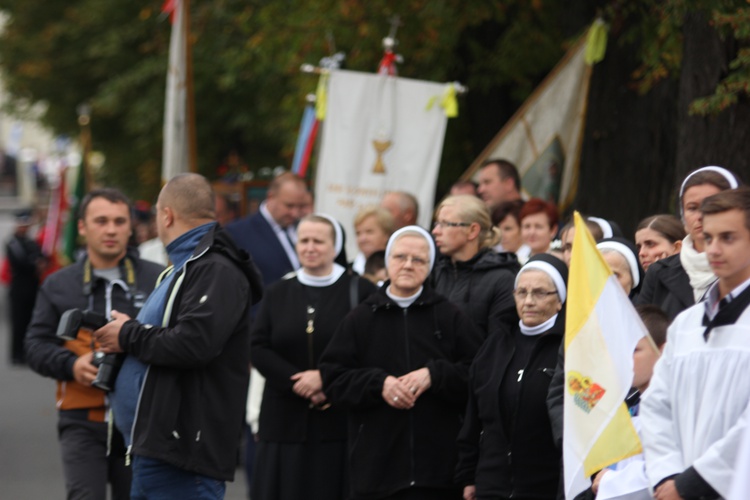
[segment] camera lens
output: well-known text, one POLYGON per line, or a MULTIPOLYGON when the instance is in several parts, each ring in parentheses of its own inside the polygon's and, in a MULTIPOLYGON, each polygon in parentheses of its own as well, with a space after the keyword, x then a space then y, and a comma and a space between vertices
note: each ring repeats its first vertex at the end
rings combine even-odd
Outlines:
POLYGON ((91 364, 97 367, 101 367, 100 366, 103 362, 106 355, 102 352, 97 351, 93 353, 91 364))

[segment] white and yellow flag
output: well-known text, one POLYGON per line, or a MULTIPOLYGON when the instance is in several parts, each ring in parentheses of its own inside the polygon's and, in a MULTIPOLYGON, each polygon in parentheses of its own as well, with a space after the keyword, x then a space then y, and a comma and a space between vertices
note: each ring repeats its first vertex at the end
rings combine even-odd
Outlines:
MULTIPOLYGON (((330 214, 341 222, 350 236, 354 234, 352 220, 361 207, 379 203, 385 191, 396 190, 409 192, 417 198, 420 206, 419 224, 426 227, 430 224, 435 189, 442 151, 447 118, 457 113, 454 85, 391 76, 340 70, 333 70, 328 77, 327 91, 323 100, 327 102, 315 186, 316 211, 330 214)), ((356 240, 351 236, 347 241, 347 250, 352 257, 356 252, 356 240)))
POLYGON ((595 242, 580 215, 575 212, 575 234, 569 275, 565 341, 565 374, 563 451, 566 499, 571 499, 590 486, 590 475, 605 467, 641 452, 641 444, 624 401, 631 387, 633 376, 633 355, 637 342, 648 333, 632 304, 596 247, 595 242))

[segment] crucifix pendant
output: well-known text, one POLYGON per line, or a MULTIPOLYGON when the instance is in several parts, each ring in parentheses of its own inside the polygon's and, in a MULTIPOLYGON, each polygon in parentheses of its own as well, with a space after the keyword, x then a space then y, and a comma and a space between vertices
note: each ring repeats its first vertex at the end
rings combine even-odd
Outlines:
POLYGON ((307 323, 306 332, 308 334, 312 334, 314 331, 314 316, 315 310, 312 306, 307 308, 308 319, 307 323))

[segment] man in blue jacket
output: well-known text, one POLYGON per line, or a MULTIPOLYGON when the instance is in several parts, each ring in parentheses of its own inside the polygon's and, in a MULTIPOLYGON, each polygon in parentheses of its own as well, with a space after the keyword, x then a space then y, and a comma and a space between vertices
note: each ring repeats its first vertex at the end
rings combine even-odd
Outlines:
POLYGON ((135 320, 113 311, 113 321, 95 332, 104 352, 124 352, 128 353, 111 397, 116 422, 125 437, 133 458, 132 498, 223 498, 226 480, 233 480, 242 427, 249 374, 249 307, 261 297, 261 279, 251 260, 215 222, 213 191, 205 178, 196 174, 181 174, 169 181, 158 197, 156 217, 158 232, 174 265, 163 274, 160 282, 135 320))

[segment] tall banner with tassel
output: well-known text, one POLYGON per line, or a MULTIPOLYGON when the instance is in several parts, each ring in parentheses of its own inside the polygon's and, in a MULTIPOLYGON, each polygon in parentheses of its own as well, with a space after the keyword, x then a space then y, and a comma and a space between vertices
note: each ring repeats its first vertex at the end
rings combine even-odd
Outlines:
MULTIPOLYGON (((430 222, 447 118, 458 114, 454 85, 420 81, 392 76, 337 70, 329 73, 325 96, 318 95, 319 119, 324 117, 321 146, 315 184, 316 210, 331 214, 344 224, 349 234, 354 234, 352 222, 358 210, 367 205, 378 204, 385 191, 396 190, 409 192, 417 198, 421 207, 419 223, 426 228, 430 222), (326 107, 320 109, 321 103, 327 103, 326 107)), ((356 241, 350 237, 347 251, 356 254, 356 241)))
POLYGON ((462 176, 464 180, 475 178, 483 162, 489 159, 506 159, 517 166, 521 178, 522 190, 527 197, 538 197, 557 204, 562 211, 569 207, 575 197, 592 65, 603 59, 607 41, 606 25, 600 20, 596 20, 589 29, 589 33, 576 43, 492 140, 462 176))

